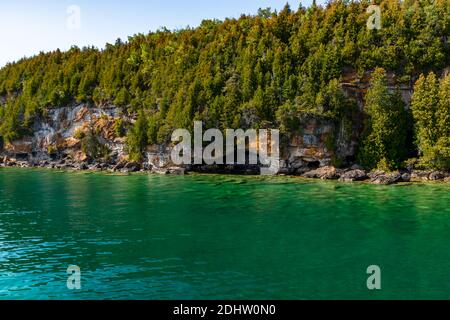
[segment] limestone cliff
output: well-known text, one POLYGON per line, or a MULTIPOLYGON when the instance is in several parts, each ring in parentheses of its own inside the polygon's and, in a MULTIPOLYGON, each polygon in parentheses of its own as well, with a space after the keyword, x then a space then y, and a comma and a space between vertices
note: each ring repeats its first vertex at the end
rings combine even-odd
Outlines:
MULTIPOLYGON (((118 136, 115 127, 116 122, 120 119, 126 123, 132 123, 136 120, 131 117, 123 114, 120 108, 110 105, 100 107, 84 104, 78 104, 62 108, 48 109, 46 114, 36 119, 33 129, 33 134, 11 143, 7 143, 2 146, 2 157, 18 161, 26 161, 34 165, 42 162, 63 159, 75 163, 91 162, 82 146, 83 133, 93 129, 98 138, 98 142, 108 150, 107 161, 112 167, 127 160, 125 138, 118 136)), ((364 97, 368 87, 368 74, 359 80, 354 73, 344 74, 342 85, 347 95, 357 101, 359 108, 359 112, 355 117, 351 128, 346 127, 344 123, 339 123, 317 116, 310 115, 301 120, 298 130, 293 134, 287 137, 282 137, 281 146, 281 171, 287 173, 301 173, 315 168, 338 164, 350 166, 355 160, 355 155, 362 128, 364 101, 364 97)), ((171 167, 170 156, 170 146, 149 146, 144 158, 144 165, 156 168, 164 168, 171 167)), ((400 89, 404 100, 408 105, 412 94, 412 85, 394 85, 396 76, 390 75, 393 90, 400 89)))

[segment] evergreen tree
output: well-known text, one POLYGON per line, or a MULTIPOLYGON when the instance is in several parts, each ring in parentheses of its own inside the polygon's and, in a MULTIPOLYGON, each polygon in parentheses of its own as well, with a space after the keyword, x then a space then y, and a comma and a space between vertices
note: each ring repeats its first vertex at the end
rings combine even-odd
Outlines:
POLYGON ((367 117, 365 127, 365 131, 359 156, 359 161, 366 167, 370 169, 379 168, 379 169, 388 170, 398 167, 400 163, 406 155, 406 114, 405 107, 398 93, 391 93, 388 88, 388 81, 385 69, 377 68, 372 75, 370 86, 366 96, 366 109, 367 117))
POLYGON ((91 159, 96 160, 103 159, 107 157, 109 153, 107 146, 101 143, 97 133, 91 128, 84 134, 81 140, 81 148, 84 153, 91 159))
POLYGON ((136 121, 132 128, 129 131, 126 140, 127 140, 128 152, 130 160, 135 161, 139 161, 142 159, 143 153, 148 142, 148 138, 147 133, 148 128, 147 119, 143 111, 140 111, 136 121))
POLYGON ((450 131, 449 127, 450 119, 450 75, 439 81, 434 73, 431 73, 427 76, 421 75, 415 85, 411 106, 414 119, 416 139, 416 142, 421 156, 423 156, 422 161, 422 165, 433 168, 446 169, 450 169, 450 131))

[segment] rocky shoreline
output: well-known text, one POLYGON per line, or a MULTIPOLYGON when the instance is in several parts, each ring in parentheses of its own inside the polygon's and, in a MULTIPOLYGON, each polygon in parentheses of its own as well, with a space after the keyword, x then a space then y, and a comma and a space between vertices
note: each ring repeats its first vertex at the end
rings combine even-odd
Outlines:
MULTIPOLYGON (((138 172, 142 172, 166 175, 182 175, 190 172, 201 173, 247 174, 256 176, 259 172, 259 167, 255 166, 197 166, 175 167, 157 167, 147 163, 130 162, 124 161, 118 163, 114 162, 77 162, 69 159, 34 161, 22 161, 12 158, 6 157, 0 158, 0 167, 39 168, 73 171, 85 171, 128 174, 138 172)), ((355 165, 349 168, 336 168, 332 166, 326 166, 301 172, 292 173, 281 170, 279 175, 285 175, 298 176, 310 179, 333 180, 337 180, 341 182, 367 182, 372 184, 385 185, 390 185, 400 183, 435 182, 443 182, 450 183, 450 172, 423 170, 407 170, 391 172, 377 171, 368 172, 358 165, 355 165)))
MULTIPOLYGON (((0 145, 0 167, 30 167, 74 171, 96 171, 123 174, 138 172, 161 174, 184 174, 189 172, 219 174, 260 175, 260 166, 240 165, 198 165, 179 167, 172 163, 170 157, 171 145, 149 145, 143 152, 141 162, 130 162, 126 147, 126 138, 119 136, 115 129, 118 122, 124 121, 131 124, 137 119, 123 116, 120 108, 113 105, 98 106, 81 104, 49 109, 47 115, 36 119, 32 135, 0 145), (109 160, 95 160, 87 146, 102 146, 106 151, 100 158, 109 160), (86 138, 87 134, 95 132, 94 144, 86 138)), ((280 147, 280 175, 299 176, 306 178, 340 180, 344 182, 361 181, 383 184, 391 184, 399 182, 422 181, 438 181, 448 179, 449 174, 436 172, 406 172, 392 173, 368 172, 357 166, 350 167, 354 162, 356 150, 358 131, 344 134, 339 126, 331 121, 315 117, 309 117, 304 119, 299 129, 301 132, 286 139, 280 147), (336 158, 341 159, 346 169, 335 168, 330 166, 336 158), (342 132, 335 137, 334 132, 342 132)))
POLYGON ((440 181, 450 183, 450 173, 448 172, 425 170, 407 170, 391 172, 377 171, 368 172, 357 165, 355 165, 350 168, 344 169, 338 169, 330 166, 321 168, 304 173, 303 176, 307 178, 315 178, 325 180, 337 180, 344 182, 366 181, 372 184, 389 185, 400 183, 423 182, 433 182, 440 181))

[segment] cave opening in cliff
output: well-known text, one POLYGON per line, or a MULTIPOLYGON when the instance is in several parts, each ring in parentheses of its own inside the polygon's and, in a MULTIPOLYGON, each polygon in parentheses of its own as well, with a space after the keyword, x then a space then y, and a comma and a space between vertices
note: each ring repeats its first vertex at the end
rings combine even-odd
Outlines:
POLYGON ((56 153, 52 153, 49 155, 52 161, 54 161, 58 159, 58 154, 56 153))
POLYGON ((345 162, 347 165, 356 163, 356 156, 354 155, 350 155, 352 156, 346 156, 345 158, 345 162))
POLYGON ((15 158, 20 161, 24 161, 28 160, 28 153, 16 153, 15 158))
POLYGON ((308 162, 307 167, 310 169, 316 169, 320 167, 320 162, 318 161, 310 161, 312 162, 308 162))

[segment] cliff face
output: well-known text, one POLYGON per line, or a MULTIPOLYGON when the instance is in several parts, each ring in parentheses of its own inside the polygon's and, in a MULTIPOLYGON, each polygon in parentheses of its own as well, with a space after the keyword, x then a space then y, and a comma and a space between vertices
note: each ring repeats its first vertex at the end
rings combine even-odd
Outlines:
POLYGON ((98 133, 98 137, 101 143, 106 145, 111 152, 111 155, 116 157, 124 153, 124 139, 116 137, 114 130, 114 124, 117 119, 122 118, 119 108, 112 106, 104 108, 92 108, 83 104, 75 106, 68 106, 63 108, 53 109, 49 109, 46 115, 37 119, 34 124, 32 136, 27 136, 21 139, 5 144, 3 154, 20 159, 31 161, 40 161, 61 158, 70 157, 76 160, 83 161, 85 156, 81 150, 81 139, 77 138, 77 133, 92 128, 98 133))
MULTIPOLYGON (((67 159, 76 163, 91 162, 83 147, 81 134, 92 130, 96 133, 99 143, 107 147, 108 153, 108 162, 112 165, 127 161, 125 138, 116 136, 115 124, 120 119, 127 123, 133 123, 135 120, 122 114, 121 109, 112 105, 97 107, 81 104, 54 109, 49 109, 46 115, 39 118, 34 123, 33 134, 11 143, 5 143, 1 152, 2 158, 7 157, 13 161, 26 161, 33 165, 47 161, 67 159)), ((339 123, 316 116, 309 116, 302 120, 296 133, 288 137, 282 137, 280 148, 281 162, 281 171, 285 173, 302 173, 315 168, 333 165, 351 165, 354 161, 363 122, 364 97, 368 87, 368 80, 358 80, 353 76, 343 76, 344 82, 343 87, 347 95, 357 101, 360 111, 353 120, 353 124, 350 128, 344 123, 339 123)), ((170 160, 170 146, 148 146, 144 159, 144 166, 156 168, 165 168, 173 166, 170 160)), ((409 104, 412 93, 412 87, 404 85, 399 87, 404 101, 409 104)), ((391 90, 397 90, 397 86, 392 85, 391 90)))
MULTIPOLYGON (((82 104, 75 106, 49 110, 47 115, 36 120, 33 129, 33 135, 5 144, 2 151, 2 156, 16 161, 27 161, 32 164, 37 164, 43 161, 49 161, 63 159, 70 159, 75 162, 82 162, 89 160, 82 147, 82 140, 79 133, 92 129, 96 132, 100 143, 109 149, 109 162, 118 163, 127 159, 125 144, 125 138, 117 137, 114 127, 117 120, 125 118, 115 106, 109 106, 101 108, 92 107, 82 104)), ((336 124, 331 121, 310 117, 304 121, 300 130, 301 134, 294 135, 286 141, 282 141, 281 149, 282 167, 291 170, 299 170, 329 165, 337 153, 341 156, 350 158, 354 155, 356 143, 343 137, 337 137, 339 147, 337 151, 330 146, 330 139, 335 139, 336 124)), ((154 167, 160 168, 172 166, 170 159, 170 146, 157 145, 148 147, 143 161, 154 167)), ((129 122, 133 122, 133 119, 124 119, 129 122)))
POLYGON ((355 153, 355 148, 357 144, 356 140, 352 138, 353 132, 346 133, 342 125, 329 120, 313 117, 308 117, 302 124, 298 134, 294 134, 282 147, 281 157, 283 161, 282 167, 290 173, 301 173, 310 169, 331 165, 338 159, 351 160, 355 153))

